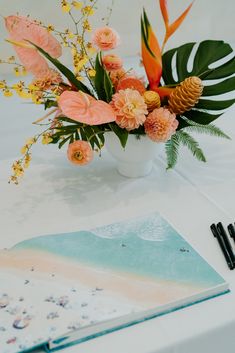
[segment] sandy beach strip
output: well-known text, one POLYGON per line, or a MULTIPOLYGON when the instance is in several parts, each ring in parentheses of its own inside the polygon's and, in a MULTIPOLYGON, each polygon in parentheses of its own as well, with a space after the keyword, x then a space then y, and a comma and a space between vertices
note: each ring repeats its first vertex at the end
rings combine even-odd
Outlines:
POLYGON ((112 292, 114 296, 120 296, 133 302, 140 304, 147 309, 153 308, 157 305, 165 304, 200 292, 204 288, 179 283, 172 281, 155 280, 151 278, 147 279, 143 277, 128 273, 116 272, 104 269, 95 268, 85 264, 80 263, 46 252, 31 250, 14 249, 10 251, 2 251, 0 254, 0 270, 5 269, 13 270, 19 273, 32 270, 33 267, 35 277, 43 275, 48 281, 48 276, 53 275, 65 281, 72 283, 78 282, 89 288, 101 288, 112 292))

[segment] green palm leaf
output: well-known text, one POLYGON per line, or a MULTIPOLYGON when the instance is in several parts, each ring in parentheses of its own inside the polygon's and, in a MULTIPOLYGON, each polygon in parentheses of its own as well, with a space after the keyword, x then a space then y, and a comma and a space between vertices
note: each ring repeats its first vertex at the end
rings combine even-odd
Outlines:
POLYGON ((191 152, 199 161, 206 162, 206 159, 203 153, 203 152, 199 146, 198 142, 190 135, 187 132, 183 131, 178 131, 177 134, 178 138, 180 143, 188 148, 191 152))
MULTIPOLYGON (((231 77, 235 71, 235 56, 226 61, 226 57, 233 52, 233 50, 230 45, 222 41, 207 40, 200 43, 195 53, 192 58, 192 52, 195 47, 196 43, 188 43, 177 48, 167 51, 163 56, 163 73, 162 77, 165 85, 176 85, 183 81, 185 78, 196 75, 207 82, 203 82, 204 86, 202 97, 194 109, 184 114, 189 119, 204 125, 208 124, 218 118, 222 113, 218 114, 213 114, 207 110, 221 110, 230 107, 235 101, 235 99, 225 100, 215 97, 235 90, 235 77, 231 77), (223 59, 223 63, 216 67, 216 61, 223 59), (190 72, 188 68, 190 60, 192 60, 192 69, 190 72), (204 97, 208 97, 213 95, 216 99, 203 99, 204 97), (217 80, 219 79, 224 79, 221 81, 216 83, 211 80, 217 80), (176 61, 175 68, 173 68, 174 59, 176 61), (174 69, 176 75, 173 74, 174 69)), ((182 123, 180 118, 180 128, 185 127, 187 123, 182 123)))
POLYGON ((188 125, 186 128, 186 130, 203 134, 209 134, 209 135, 223 138, 230 139, 230 137, 226 134, 219 128, 216 126, 212 124, 204 125, 196 123, 184 117, 184 119, 187 123, 188 125))
POLYGON ((180 130, 182 131, 177 131, 171 138, 171 139, 166 142, 165 147, 166 154, 167 160, 167 169, 172 169, 176 165, 178 158, 180 145, 187 147, 190 151, 199 161, 206 162, 206 159, 203 152, 199 146, 198 142, 189 134, 187 132, 180 130))
POLYGON ((177 162, 180 144, 178 137, 178 133, 175 133, 171 138, 171 139, 166 142, 165 147, 166 154, 167 160, 167 169, 173 169, 177 162))

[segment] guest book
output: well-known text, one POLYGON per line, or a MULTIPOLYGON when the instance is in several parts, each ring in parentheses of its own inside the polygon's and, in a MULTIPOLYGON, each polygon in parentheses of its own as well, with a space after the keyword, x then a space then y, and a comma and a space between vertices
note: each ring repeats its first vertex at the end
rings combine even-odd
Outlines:
POLYGON ((97 337, 158 316, 227 292, 228 284, 190 245, 171 225, 158 214, 154 213, 149 215, 89 230, 81 230, 76 232, 41 236, 19 243, 10 249, 2 250, 0 254, 0 339, 1 353, 25 352, 34 347, 43 346, 50 352, 97 337))

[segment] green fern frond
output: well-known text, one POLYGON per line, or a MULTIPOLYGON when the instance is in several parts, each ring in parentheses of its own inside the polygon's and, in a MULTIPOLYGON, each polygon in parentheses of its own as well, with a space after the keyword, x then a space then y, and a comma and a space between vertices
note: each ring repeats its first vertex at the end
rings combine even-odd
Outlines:
POLYGON ((199 146, 198 142, 190 135, 186 132, 181 130, 176 133, 178 137, 179 142, 183 145, 187 147, 191 152, 199 161, 206 162, 206 159, 203 152, 199 146))
POLYGON ((199 124, 184 117, 181 117, 190 125, 186 127, 185 126, 184 130, 187 129, 187 131, 197 132, 198 133, 205 134, 209 134, 209 135, 223 138, 230 139, 230 137, 226 134, 219 128, 216 126, 212 124, 205 125, 199 124))
POLYGON ((179 141, 178 137, 178 133, 177 133, 173 135, 170 140, 167 141, 165 145, 165 149, 167 158, 167 170, 170 169, 174 168, 174 167, 176 164, 178 159, 179 141))

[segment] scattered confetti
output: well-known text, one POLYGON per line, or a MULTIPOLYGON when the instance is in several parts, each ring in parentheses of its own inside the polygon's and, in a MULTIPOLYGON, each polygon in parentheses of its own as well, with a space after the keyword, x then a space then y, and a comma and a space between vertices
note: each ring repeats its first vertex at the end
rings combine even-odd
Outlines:
POLYGON ((57 305, 64 307, 64 308, 68 305, 69 301, 69 300, 68 296, 63 296, 59 298, 58 298, 56 302, 56 306, 57 305))
POLYGON ((5 308, 8 304, 9 306, 9 298, 7 294, 3 294, 1 298, 0 299, 0 309, 3 308, 5 308))
POLYGON ((189 254, 189 250, 184 248, 180 248, 180 251, 183 252, 188 252, 189 254))
POLYGON ((81 323, 79 322, 74 322, 68 325, 68 330, 76 330, 80 328, 81 327, 81 323))
POLYGON ((13 323, 13 327, 17 329, 22 329, 26 328, 29 324, 32 318, 32 317, 28 315, 28 316, 21 318, 23 317, 19 317, 15 319, 13 323))
POLYGON ((9 339, 5 342, 8 344, 12 344, 16 343, 17 339, 16 337, 13 337, 9 339))
POLYGON ((11 315, 15 315, 19 313, 21 309, 19 306, 15 306, 13 307, 8 307, 6 311, 7 312, 11 315))
POLYGON ((59 318, 59 314, 56 312, 52 312, 47 315, 47 319, 52 319, 59 318))
POLYGON ((45 302, 54 303, 56 302, 55 298, 52 296, 50 296, 46 298, 45 301, 45 302))

